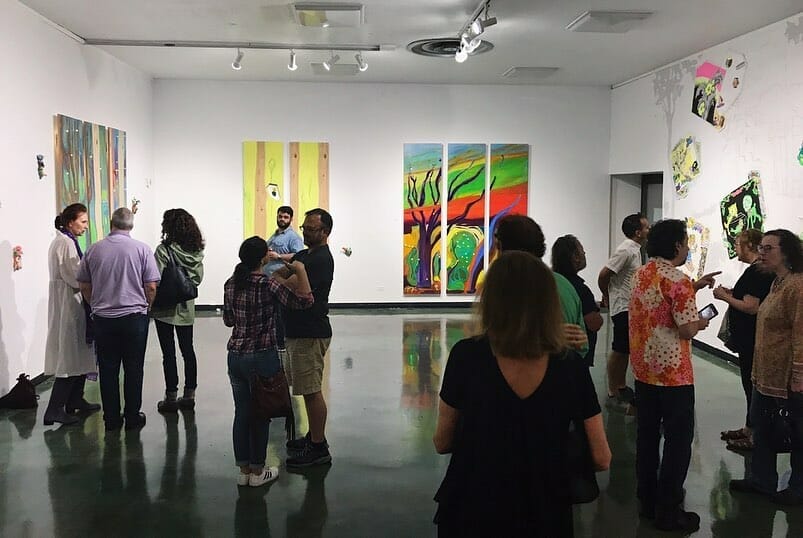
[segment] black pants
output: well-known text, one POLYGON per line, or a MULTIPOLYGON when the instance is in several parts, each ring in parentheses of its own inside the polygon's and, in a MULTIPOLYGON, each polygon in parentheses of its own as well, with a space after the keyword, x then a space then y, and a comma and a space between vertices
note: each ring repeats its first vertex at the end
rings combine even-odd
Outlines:
POLYGON ((691 446, 694 434, 694 385, 674 387, 655 386, 636 381, 635 388, 638 409, 637 418, 637 452, 636 457, 637 485, 637 495, 642 504, 649 507, 654 506, 657 514, 671 512, 679 508, 683 500, 683 487, 687 474, 691 456, 691 446), (662 426, 664 439, 663 455, 659 455, 659 450, 662 426))
POLYGON ((750 409, 751 405, 753 390, 753 384, 751 379, 752 373, 754 350, 752 346, 747 346, 744 350, 740 350, 738 354, 741 378, 742 383, 746 398, 747 408, 745 426, 751 427, 750 409))
POLYGON ((124 415, 128 418, 136 418, 141 408, 144 358, 147 343, 148 325, 149 320, 146 314, 131 314, 117 318, 106 318, 94 315, 101 396, 105 421, 109 424, 117 424, 120 419, 120 397, 119 376, 121 364, 124 371, 124 394, 125 402, 124 415))
POLYGON ((184 390, 194 390, 197 386, 197 361, 193 346, 193 325, 185 326, 172 325, 158 320, 154 320, 163 357, 163 368, 166 388, 166 392, 178 392, 178 375, 175 342, 173 334, 174 328, 178 339, 179 348, 184 362, 184 371, 185 379, 184 390))

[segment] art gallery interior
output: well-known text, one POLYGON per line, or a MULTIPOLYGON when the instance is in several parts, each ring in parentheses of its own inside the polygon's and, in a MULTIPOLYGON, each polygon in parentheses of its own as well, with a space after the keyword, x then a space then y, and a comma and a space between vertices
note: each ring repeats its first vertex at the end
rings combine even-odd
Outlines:
MULTIPOLYGON (((226 2, 0 0, 0 110, 6 126, 0 152, 0 396, 24 373, 38 381, 39 410, 0 410, 0 536, 435 536, 433 496, 449 461, 432 448, 440 384, 450 346, 471 332, 472 280, 487 266, 489 229, 504 204, 494 202, 495 148, 515 146, 525 152, 518 178, 526 212, 542 226, 548 246, 559 236, 573 233, 586 248, 588 267, 582 274, 599 299, 596 276, 622 237, 618 226, 628 213, 644 211, 649 219, 686 218, 695 246, 685 269, 692 277, 719 270, 721 283, 732 286, 745 267, 733 254, 733 232, 746 224, 803 232, 803 11, 799 0, 719 1, 493 0, 487 10, 477 0, 375 0, 313 7, 273 0, 226 2), (65 150, 53 127, 73 120, 106 127, 117 136, 117 191, 98 196, 106 211, 139 201, 133 236, 154 247, 160 242, 162 212, 179 206, 194 215, 207 241, 195 334, 200 380, 195 413, 160 415, 155 408, 165 389, 156 331, 149 335, 143 398, 148 424, 139 434, 105 435, 101 414, 90 415, 77 426, 43 427, 42 416, 52 381, 42 378, 48 315, 48 248, 54 236, 53 219, 63 201, 65 150), (282 427, 272 427, 268 458, 283 474, 268 488, 236 488, 230 433, 233 405, 226 369, 227 337, 218 309, 242 239, 260 230, 273 231, 273 216, 254 229, 254 196, 266 204, 291 201, 296 183, 310 179, 335 222, 329 242, 335 261, 331 319, 334 333, 324 383, 330 410, 327 432, 334 463, 299 474, 285 472, 282 427), (411 263, 421 245, 410 225, 409 155, 424 144, 441 156, 444 194, 449 192, 450 171, 466 164, 450 158, 463 148, 477 151, 478 175, 470 260, 479 260, 452 290, 452 236, 440 233, 427 260, 438 286, 417 281, 411 263), (277 192, 249 194, 248 145, 272 141, 256 185, 277 184, 277 192), (298 147, 327 153, 310 177, 294 169, 298 147), (413 53, 415 41, 450 38, 429 48, 441 57, 413 53), (479 35, 470 28, 473 21, 487 21, 479 35), (462 32, 483 43, 460 42, 462 32)), ((700 536, 803 536, 803 508, 786 509, 728 492, 728 479, 743 477, 746 456, 725 450, 718 433, 744 421, 744 401, 738 372, 713 323, 695 340, 696 432, 685 502, 702 516, 700 536)), ((663 535, 639 519, 635 495, 635 423, 633 417, 602 409, 614 463, 599 476, 600 498, 575 508, 575 536, 624 537, 663 535)), ((605 316, 592 373, 601 401, 605 396, 605 357, 610 347, 610 320, 605 316)), ((88 383, 88 398, 99 402, 97 383, 88 383)), ((714 301, 708 289, 696 299, 701 306, 714 301)), ((438 225, 452 225, 446 203, 438 225)), ((488 470, 499 464, 489 453, 488 470)))

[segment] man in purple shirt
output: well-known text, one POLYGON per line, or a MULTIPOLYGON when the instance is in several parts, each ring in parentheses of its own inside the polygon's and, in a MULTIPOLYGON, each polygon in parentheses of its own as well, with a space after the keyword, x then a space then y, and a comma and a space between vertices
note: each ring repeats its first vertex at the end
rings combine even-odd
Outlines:
POLYGON ((105 427, 107 432, 121 429, 124 417, 126 430, 140 428, 145 425, 145 415, 141 411, 144 358, 148 331, 148 310, 155 296, 160 276, 152 250, 146 244, 131 238, 129 234, 133 226, 133 214, 128 208, 119 208, 112 214, 110 235, 89 247, 80 266, 78 278, 83 296, 90 303, 94 325, 105 427), (119 373, 121 364, 124 370, 124 392, 125 404, 123 418, 120 415, 119 373))

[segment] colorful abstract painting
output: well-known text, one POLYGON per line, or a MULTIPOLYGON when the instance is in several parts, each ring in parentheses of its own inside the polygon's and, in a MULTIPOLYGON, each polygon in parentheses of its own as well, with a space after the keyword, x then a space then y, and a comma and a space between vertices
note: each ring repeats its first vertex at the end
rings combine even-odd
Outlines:
POLYGON ((764 206, 761 191, 761 179, 758 171, 752 171, 749 175, 747 182, 728 194, 720 203, 720 209, 724 240, 730 259, 736 258, 735 241, 739 234, 748 229, 756 229, 763 231, 765 215, 763 210, 764 206))
POLYGON ((670 159, 672 165, 673 179, 677 198, 685 198, 688 194, 689 184, 701 173, 700 152, 700 143, 696 141, 694 137, 690 135, 680 140, 675 146, 671 152, 670 159))
POLYGON ((487 146, 483 144, 448 144, 447 195, 447 235, 446 256, 447 294, 475 294, 477 280, 484 266, 485 214, 484 198, 486 191, 486 156, 487 146))
POLYGON ((689 251, 687 257, 686 263, 680 268, 685 274, 694 280, 700 279, 704 274, 705 266, 707 258, 710 239, 710 230, 699 221, 692 218, 687 218, 686 221, 689 251))
POLYGON ((743 90, 747 64, 744 55, 739 53, 734 53, 725 58, 724 67, 710 62, 703 62, 696 70, 692 106, 692 113, 701 118, 719 130, 725 128, 727 111, 735 104, 743 90))
POLYGON ((329 144, 320 142, 290 142, 289 147, 290 169, 290 205, 294 210, 294 214, 298 216, 295 220, 301 224, 307 211, 317 208, 329 209, 329 144))
POLYGON ((256 235, 265 238, 271 235, 276 226, 276 212, 283 203, 284 197, 284 163, 283 144, 279 142, 245 141, 243 145, 243 227, 244 239, 256 235))
POLYGON ((442 144, 424 144, 404 144, 403 157, 403 295, 440 294, 441 286, 440 276, 441 268, 441 236, 443 148, 442 144))
POLYGON ((65 207, 73 203, 82 203, 88 207, 89 229, 78 241, 83 249, 109 234, 111 215, 114 210, 126 205, 126 132, 62 115, 54 115, 54 147, 56 198, 56 211, 60 212, 65 207))
POLYGON ((493 232, 497 221, 506 215, 511 214, 527 215, 528 207, 529 149, 529 144, 492 144, 490 160, 489 213, 489 254, 493 257, 493 232))

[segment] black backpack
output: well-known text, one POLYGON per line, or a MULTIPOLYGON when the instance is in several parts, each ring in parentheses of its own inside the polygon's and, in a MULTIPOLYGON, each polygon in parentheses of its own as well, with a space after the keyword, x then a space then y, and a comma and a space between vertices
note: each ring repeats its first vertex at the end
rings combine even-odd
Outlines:
POLYGON ((155 307, 167 308, 196 298, 198 294, 197 286, 191 281, 187 273, 187 269, 176 261, 172 248, 168 245, 164 243, 163 244, 168 254, 168 260, 162 272, 161 278, 153 305, 155 307))
POLYGON ((39 397, 35 391, 35 387, 26 374, 21 373, 17 379, 16 385, 12 387, 8 394, 0 398, 0 409, 24 409, 35 408, 39 405, 37 401, 39 397))

